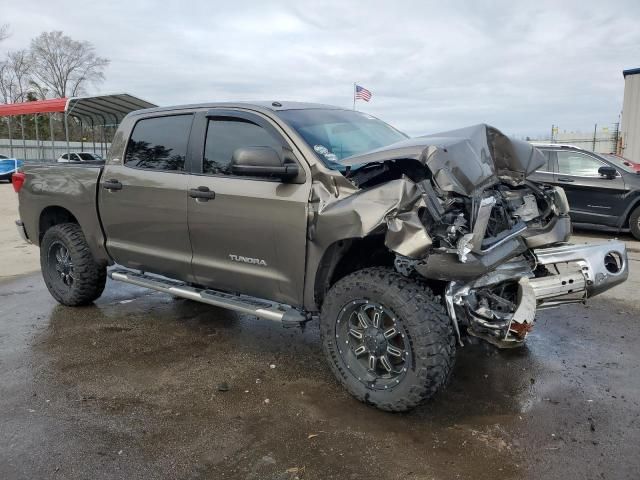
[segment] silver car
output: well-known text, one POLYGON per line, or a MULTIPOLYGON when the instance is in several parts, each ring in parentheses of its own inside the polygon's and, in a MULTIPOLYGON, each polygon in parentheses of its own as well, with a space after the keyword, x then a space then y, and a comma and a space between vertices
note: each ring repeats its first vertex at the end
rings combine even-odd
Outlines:
POLYGON ((72 153, 66 153, 60 156, 57 160, 58 163, 85 162, 90 161, 103 161, 103 158, 99 155, 95 153, 89 152, 74 152, 72 153))

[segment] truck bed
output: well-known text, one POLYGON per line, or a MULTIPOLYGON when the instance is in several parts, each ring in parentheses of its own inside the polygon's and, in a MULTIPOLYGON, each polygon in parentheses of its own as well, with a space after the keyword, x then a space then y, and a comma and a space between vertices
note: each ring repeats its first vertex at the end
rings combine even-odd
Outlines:
POLYGON ((109 261, 104 246, 105 238, 100 224, 97 206, 97 189, 104 164, 57 163, 45 165, 29 165, 22 167, 26 177, 23 186, 19 193, 19 212, 28 240, 39 246, 47 217, 54 215, 71 215, 80 224, 95 258, 104 261, 109 261))

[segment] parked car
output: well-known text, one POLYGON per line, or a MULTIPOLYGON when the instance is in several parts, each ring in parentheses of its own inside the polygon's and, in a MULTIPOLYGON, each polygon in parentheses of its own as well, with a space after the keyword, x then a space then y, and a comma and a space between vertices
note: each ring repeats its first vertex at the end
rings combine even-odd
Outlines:
POLYGON ((66 153, 60 156, 57 160, 58 163, 83 162, 96 162, 103 161, 103 158, 99 155, 95 153, 89 152, 75 152, 71 153, 66 153))
POLYGON ((529 179, 551 185, 562 186, 569 201, 571 218, 574 224, 594 228, 613 230, 617 232, 630 232, 635 238, 640 239, 640 176, 635 165, 619 156, 608 154, 599 154, 570 145, 548 144, 533 143, 546 157, 546 164, 533 174, 529 179))
POLYGON ((11 182, 13 173, 19 170, 23 165, 23 161, 11 158, 0 154, 0 181, 6 181, 11 182))
POLYGON ((128 115, 119 126, 104 166, 76 164, 28 167, 13 180, 19 195, 19 233, 40 247, 42 274, 48 290, 59 303, 72 306, 89 304, 102 295, 107 275, 116 280, 297 327, 319 318, 322 345, 329 365, 338 380, 359 400, 388 411, 405 411, 428 399, 446 384, 452 370, 456 346, 472 336, 502 348, 520 347, 533 327, 536 309, 583 301, 626 280, 629 271, 624 242, 574 246, 567 243, 571 227, 567 201, 562 188, 526 182, 526 177, 545 163, 545 157, 528 143, 506 137, 497 129, 483 125, 412 139, 376 118, 355 111, 312 104, 270 102, 251 104, 207 104, 139 110, 128 115))

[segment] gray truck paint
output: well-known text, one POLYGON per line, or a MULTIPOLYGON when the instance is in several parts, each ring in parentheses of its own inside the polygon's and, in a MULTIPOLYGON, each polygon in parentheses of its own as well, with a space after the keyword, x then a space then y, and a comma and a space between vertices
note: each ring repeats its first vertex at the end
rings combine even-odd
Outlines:
POLYGON ((97 260, 105 263, 109 261, 109 257, 104 248, 105 240, 98 215, 96 201, 96 187, 101 171, 101 166, 93 166, 66 164, 54 164, 46 166, 26 166, 25 170, 29 181, 19 193, 19 213, 29 240, 38 246, 44 232, 40 224, 40 219, 50 213, 67 211, 71 213, 81 226, 94 256, 97 260))

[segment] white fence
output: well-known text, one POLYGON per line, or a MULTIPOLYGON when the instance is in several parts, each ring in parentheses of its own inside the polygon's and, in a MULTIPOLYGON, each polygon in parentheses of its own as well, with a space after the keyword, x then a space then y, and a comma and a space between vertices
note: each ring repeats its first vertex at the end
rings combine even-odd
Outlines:
MULTIPOLYGON (((46 162, 55 161, 58 157, 67 152, 67 145, 66 141, 55 141, 52 146, 51 141, 41 140, 38 142, 35 140, 25 140, 23 144, 22 139, 14 139, 10 142, 9 138, 0 139, 0 154, 10 157, 30 162, 46 162)), ((69 142, 69 152, 93 152, 105 157, 110 144, 106 144, 95 143, 95 150, 93 142, 69 142)))

